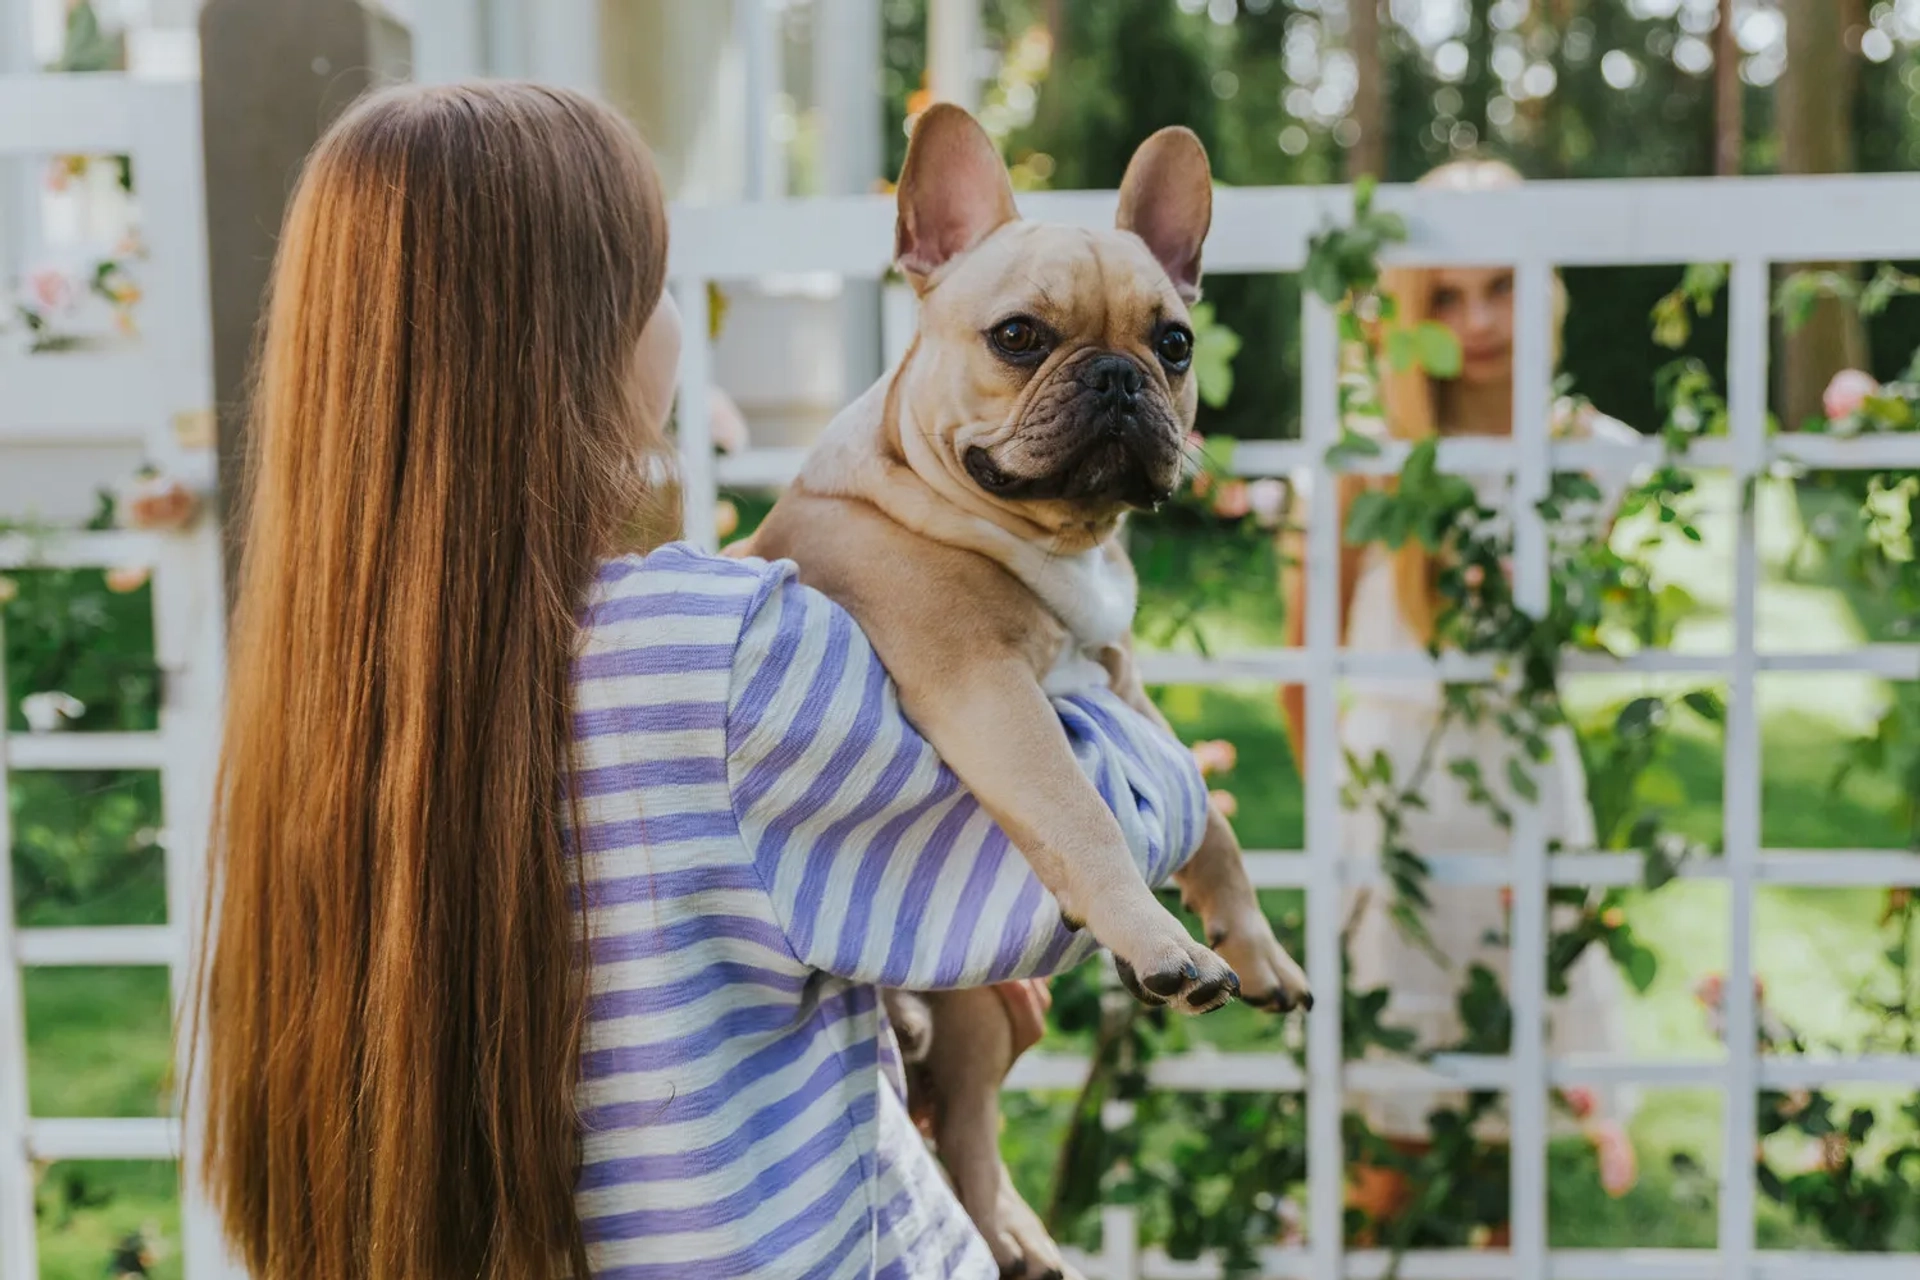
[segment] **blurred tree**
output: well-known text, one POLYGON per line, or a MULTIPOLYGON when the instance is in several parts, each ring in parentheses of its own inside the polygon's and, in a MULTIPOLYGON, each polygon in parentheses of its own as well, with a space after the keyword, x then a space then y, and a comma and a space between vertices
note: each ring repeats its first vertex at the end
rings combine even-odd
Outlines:
POLYGON ((1353 139, 1347 150, 1346 172, 1350 179, 1365 175, 1384 177, 1387 171, 1387 98, 1382 40, 1380 0, 1349 0, 1348 46, 1355 66, 1355 90, 1350 119, 1356 127, 1353 139))
POLYGON ((1716 175, 1735 175, 1741 172, 1744 135, 1743 91, 1740 75, 1740 55, 1735 27, 1735 0, 1719 0, 1716 17, 1714 51, 1714 171, 1716 175))
MULTIPOLYGON (((1779 85, 1778 122, 1781 172, 1791 174, 1830 174, 1853 170, 1853 95, 1858 80, 1856 51, 1864 24, 1859 0, 1786 0, 1788 61, 1779 85)), ((1834 373, 1842 369, 1867 363, 1865 331, 1854 308, 1837 299, 1824 299, 1800 329, 1783 335, 1778 406, 1783 426, 1790 430, 1821 414, 1821 394, 1834 373)), ((1832 269, 1850 269, 1837 264, 1819 264, 1832 269)))

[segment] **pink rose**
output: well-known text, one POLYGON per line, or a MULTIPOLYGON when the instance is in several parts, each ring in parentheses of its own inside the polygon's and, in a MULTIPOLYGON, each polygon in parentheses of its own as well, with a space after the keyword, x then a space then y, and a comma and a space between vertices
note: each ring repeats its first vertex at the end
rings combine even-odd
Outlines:
POLYGON ((153 476, 137 480, 123 495, 120 506, 120 522, 124 527, 150 531, 178 531, 191 524, 198 510, 198 500, 179 480, 163 476, 153 476))
POLYGON ((1562 1090, 1561 1095, 1569 1110, 1575 1118, 1583 1120, 1587 1119, 1595 1114, 1598 1104, 1597 1096, 1591 1087, 1584 1086, 1572 1086, 1562 1090))
POLYGON ((1205 740, 1192 743, 1191 750, 1198 764, 1203 777, 1230 771, 1235 767, 1237 760, 1237 749, 1233 743, 1225 740, 1205 740))
POLYGON ((1230 791, 1216 789, 1209 792, 1211 802, 1224 818, 1232 819, 1237 812, 1237 799, 1230 791))
POLYGON ((65 309, 72 304, 75 294, 73 282, 65 273, 55 268, 48 267, 35 270, 28 276, 27 287, 30 301, 36 310, 44 314, 57 312, 65 309))
POLYGON ((1248 483, 1241 479, 1232 479, 1221 484, 1213 499, 1212 507, 1215 514, 1224 519, 1238 519, 1248 515, 1251 510, 1251 498, 1248 483))
POLYGON ((1858 369, 1844 369, 1834 375, 1823 394, 1823 406, 1829 422, 1838 422, 1861 411, 1867 398, 1881 393, 1881 385, 1870 375, 1858 369))
POLYGON ((1623 1127, 1614 1121, 1596 1121, 1587 1126, 1586 1133, 1596 1152, 1602 1187, 1611 1198, 1619 1199, 1631 1191, 1637 1182, 1637 1157, 1631 1142, 1623 1127))

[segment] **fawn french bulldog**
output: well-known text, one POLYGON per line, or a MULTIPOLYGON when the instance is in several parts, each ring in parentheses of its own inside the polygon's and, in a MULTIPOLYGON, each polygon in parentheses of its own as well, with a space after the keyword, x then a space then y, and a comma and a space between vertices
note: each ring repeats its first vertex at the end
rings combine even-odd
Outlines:
MULTIPOLYGON (((896 263, 920 298, 919 329, 903 361, 838 416, 743 553, 796 561, 801 579, 852 612, 897 684, 903 710, 1029 861, 1072 927, 1085 927, 1112 952, 1123 983, 1138 999, 1200 1013, 1239 997, 1280 1012, 1311 1000, 1306 979, 1261 912, 1230 825, 1212 811, 1203 845, 1175 879, 1211 945, 1196 943, 1138 875, 1117 823, 1077 764, 1047 697, 1103 684, 1165 728, 1133 669, 1130 642, 1136 583, 1118 536, 1125 513, 1164 502, 1179 484, 1196 403, 1189 305, 1198 295, 1201 249, 1212 211, 1206 152, 1191 131, 1165 128, 1142 143, 1124 175, 1115 230, 1099 232, 1020 220, 1006 171, 984 130, 960 108, 932 107, 916 128, 898 188, 896 263)), ((935 1144, 964 1204, 1008 1276, 1064 1275, 1056 1248, 1008 1181, 997 1153, 998 1089, 1015 1051, 1005 1008, 990 991, 889 995, 889 1007, 930 1097, 935 1144)))

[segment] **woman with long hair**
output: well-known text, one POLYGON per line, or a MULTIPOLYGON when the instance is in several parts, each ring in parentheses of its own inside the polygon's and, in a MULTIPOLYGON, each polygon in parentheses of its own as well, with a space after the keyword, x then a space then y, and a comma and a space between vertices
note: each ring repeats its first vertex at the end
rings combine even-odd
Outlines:
MULTIPOLYGON (((885 673, 850 616, 795 581, 791 567, 639 545, 654 527, 680 332, 665 280, 667 223, 656 171, 634 131, 605 106, 544 86, 495 84, 387 91, 357 104, 321 140, 298 182, 280 240, 254 398, 246 546, 233 632, 201 1011, 206 1178, 230 1240, 257 1280, 995 1276, 997 1269, 913 1130, 877 987, 963 987, 1054 972, 1088 953, 1029 870, 903 717, 885 673)), ((1082 766, 1102 776, 1142 871, 1162 880, 1198 843, 1206 798, 1192 757, 1110 695, 1057 704, 1082 766)))
MULTIPOLYGON (((1379 290, 1394 301, 1393 318, 1375 327, 1376 360, 1381 369, 1381 427, 1394 440, 1511 435, 1513 420, 1514 305, 1511 268, 1398 268, 1383 271, 1379 290), (1429 321, 1446 326, 1460 345, 1459 375, 1438 379, 1419 367, 1391 368, 1384 352, 1387 332, 1429 321)), ((1447 711, 1442 687, 1433 680, 1352 679, 1346 682, 1338 732, 1341 752, 1364 762, 1385 754, 1398 787, 1417 783, 1424 806, 1406 808, 1398 840, 1419 855, 1489 853, 1506 850, 1511 834, 1495 812, 1521 806, 1507 773, 1517 747, 1491 715, 1471 721, 1447 711), (1474 799, 1469 781, 1450 766, 1469 761, 1494 804, 1474 799)), ((1505 986, 1509 971, 1505 895, 1491 887, 1434 884, 1412 932, 1395 919, 1386 887, 1364 890, 1355 898, 1348 944, 1353 986, 1390 991, 1383 1022, 1413 1032, 1416 1050, 1456 1048, 1465 1036, 1457 998, 1474 965, 1487 967, 1505 986)), ((1410 652, 1432 647, 1445 607, 1436 557, 1413 538, 1398 548, 1342 545, 1340 560, 1340 636, 1345 648, 1365 652, 1410 652)), ((1550 1002, 1550 1051, 1557 1055, 1623 1051, 1620 977, 1602 948, 1589 948, 1571 968, 1566 995, 1550 1002)), ((1550 729, 1551 759, 1533 769, 1545 839, 1571 850, 1593 848, 1596 836, 1579 746, 1569 726, 1550 729)), ((1370 1129, 1411 1155, 1428 1146, 1428 1116, 1436 1107, 1460 1104, 1460 1095, 1403 1092, 1356 1099, 1370 1129)), ((1520 177, 1498 161, 1463 161, 1434 170, 1419 185, 1433 190, 1472 192, 1512 186, 1520 177)), ((1408 1185, 1385 1169, 1355 1170, 1356 1204, 1388 1219, 1404 1209, 1408 1185)), ((1636 432, 1585 407, 1554 405, 1553 434, 1633 443, 1636 432)), ((1359 860, 1380 856, 1384 832, 1380 813, 1362 807, 1342 814, 1342 851, 1359 860)), ((1302 643, 1305 623, 1304 549, 1294 534, 1283 584, 1292 644, 1302 643)), ((1297 759, 1305 762, 1304 690, 1289 685, 1281 696, 1297 759)), ((1502 477, 1473 476, 1481 507, 1498 512, 1511 505, 1502 477)), ((1336 487, 1343 531, 1354 498, 1377 480, 1344 476, 1336 487)), ((1602 1109, 1596 1123, 1617 1126, 1624 1099, 1582 1096, 1581 1103, 1602 1109)), ((1564 291, 1556 278, 1552 321, 1555 358, 1566 307, 1564 291)), ((1481 1122, 1480 1135, 1491 1143, 1505 1141, 1505 1117, 1494 1113, 1481 1122)), ((1604 537, 1611 521, 1604 509, 1579 513, 1593 535, 1604 537)))

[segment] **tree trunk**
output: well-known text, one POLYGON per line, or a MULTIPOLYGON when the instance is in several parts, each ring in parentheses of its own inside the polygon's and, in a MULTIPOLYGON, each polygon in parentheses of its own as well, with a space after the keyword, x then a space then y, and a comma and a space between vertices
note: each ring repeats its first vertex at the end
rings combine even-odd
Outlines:
POLYGON ((1384 178, 1387 164, 1387 95, 1384 70, 1380 16, 1380 0, 1349 0, 1349 45, 1356 69, 1356 90, 1349 118, 1358 126, 1358 137, 1348 150, 1346 167, 1349 180, 1365 175, 1384 178))
POLYGON ((1718 176, 1738 175, 1742 169, 1744 129, 1743 114, 1743 88, 1740 76, 1740 51, 1736 37, 1734 0, 1719 0, 1718 23, 1715 35, 1714 77, 1715 118, 1714 173, 1718 176))
MULTIPOLYGON (((1782 173, 1825 174, 1849 172, 1853 166, 1853 91, 1858 77, 1846 38, 1854 5, 1834 0, 1786 0, 1788 62, 1776 92, 1782 173)), ((1865 332, 1855 309, 1846 301, 1823 299, 1803 328, 1784 337, 1779 404, 1784 428, 1792 430, 1821 412, 1821 394, 1833 374, 1844 368, 1861 366, 1866 360, 1865 332)))

